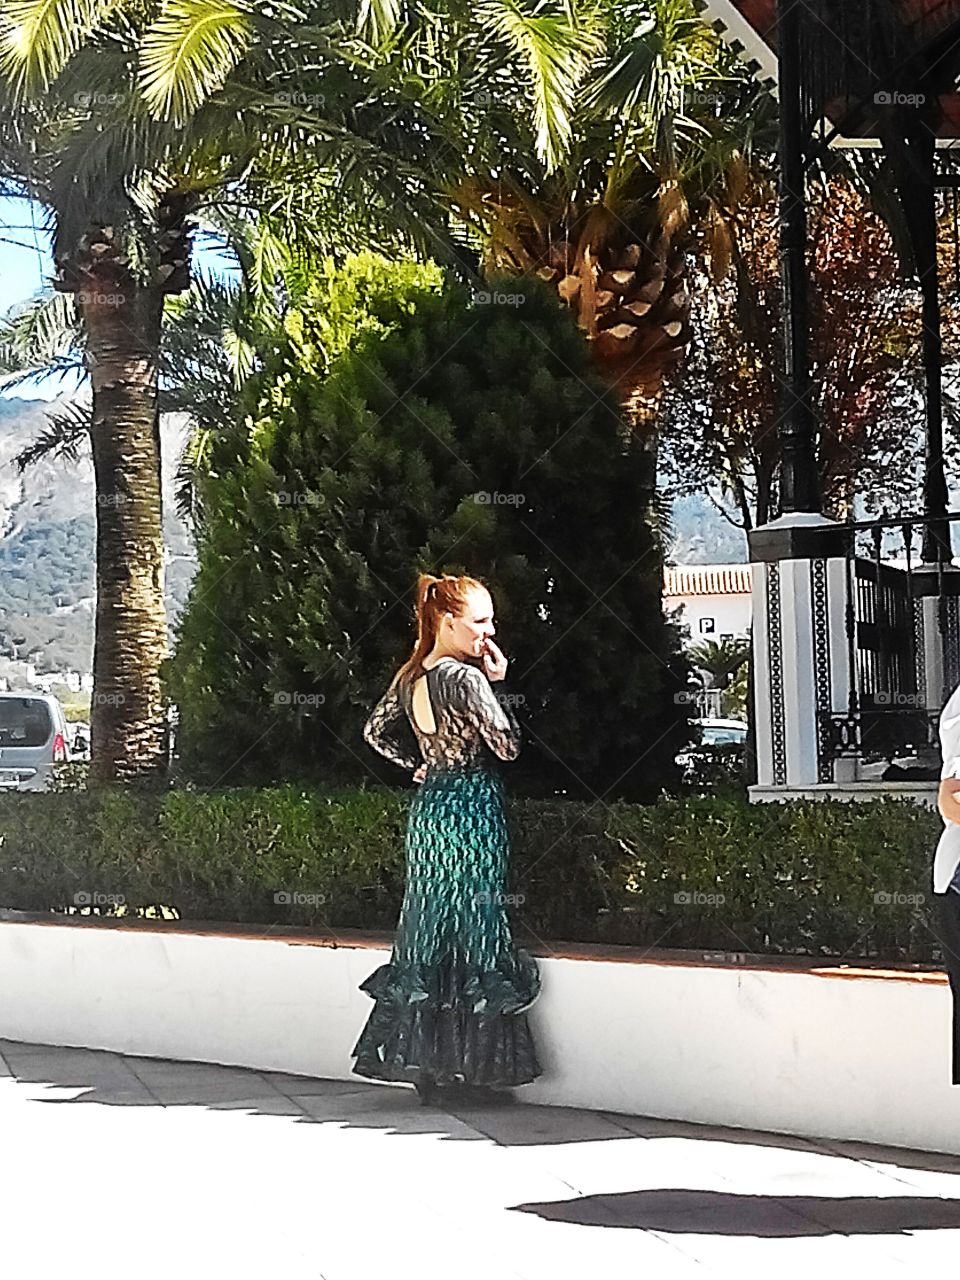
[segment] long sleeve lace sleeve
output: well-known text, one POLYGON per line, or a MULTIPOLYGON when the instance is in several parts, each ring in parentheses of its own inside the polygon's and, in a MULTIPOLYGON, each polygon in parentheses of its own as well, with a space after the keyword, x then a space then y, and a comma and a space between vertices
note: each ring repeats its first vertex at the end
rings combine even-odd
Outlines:
POLYGON ((487 676, 477 668, 465 666, 461 670, 459 684, 460 711, 477 729, 489 748, 502 760, 509 761, 516 759, 520 752, 522 739, 520 727, 510 708, 498 699, 487 676))
POLYGON ((415 770, 423 763, 412 729, 408 722, 395 687, 387 691, 372 711, 363 729, 363 737, 366 743, 390 761, 405 768, 415 770))

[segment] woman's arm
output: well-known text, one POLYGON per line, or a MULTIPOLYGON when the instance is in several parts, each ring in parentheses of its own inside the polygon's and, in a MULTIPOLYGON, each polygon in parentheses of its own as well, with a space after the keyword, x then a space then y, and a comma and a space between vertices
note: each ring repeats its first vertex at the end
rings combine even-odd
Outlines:
POLYGON ((461 696, 463 704, 462 710, 469 722, 476 727, 486 743, 498 758, 507 761, 515 760, 520 751, 522 740, 520 727, 510 709, 497 698, 486 675, 475 668, 464 666, 461 670, 461 696))
POLYGON ((408 769, 415 770, 423 763, 421 755, 414 756, 409 749, 400 739, 398 731, 404 723, 408 724, 395 687, 391 687, 373 709, 363 729, 363 737, 367 744, 390 761, 408 769))

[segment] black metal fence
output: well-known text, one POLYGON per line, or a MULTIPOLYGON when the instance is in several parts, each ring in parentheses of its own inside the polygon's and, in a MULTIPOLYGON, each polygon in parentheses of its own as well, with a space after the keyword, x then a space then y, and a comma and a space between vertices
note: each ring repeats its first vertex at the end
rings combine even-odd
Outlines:
MULTIPOLYGON (((865 761, 906 759, 938 749, 938 723, 942 706, 960 681, 960 572, 948 561, 925 565, 920 554, 928 521, 927 517, 887 517, 875 520, 847 523, 829 554, 842 554, 845 560, 845 607, 844 626, 849 669, 852 674, 846 711, 819 710, 821 750, 827 760, 856 755, 865 761), (939 655, 943 667, 940 681, 928 693, 927 662, 929 655, 939 655), (924 611, 924 601, 935 600, 936 610, 924 611)), ((827 646, 830 636, 816 631, 837 625, 829 610, 814 611, 815 646, 827 646)), ((952 522, 960 518, 959 513, 937 521, 947 542, 951 542, 952 522)), ((837 529, 828 530, 837 539, 837 529)))

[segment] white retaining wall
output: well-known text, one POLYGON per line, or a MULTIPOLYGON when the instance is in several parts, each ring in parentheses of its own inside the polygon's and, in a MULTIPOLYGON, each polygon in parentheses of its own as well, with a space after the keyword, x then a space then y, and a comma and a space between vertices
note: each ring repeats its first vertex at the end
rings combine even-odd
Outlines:
MULTIPOLYGON (((858 976, 829 970, 794 971, 643 959, 618 960, 539 957, 544 991, 529 1015, 545 1074, 516 1092, 521 1100, 811 1136, 851 1139, 960 1154, 960 1088, 949 1083, 951 1001, 945 975, 858 976)), ((373 1004, 357 985, 389 956, 387 946, 337 945, 272 938, 17 922, 0 920, 0 1038, 234 1065, 337 1079, 352 1079, 350 1051, 373 1004)))

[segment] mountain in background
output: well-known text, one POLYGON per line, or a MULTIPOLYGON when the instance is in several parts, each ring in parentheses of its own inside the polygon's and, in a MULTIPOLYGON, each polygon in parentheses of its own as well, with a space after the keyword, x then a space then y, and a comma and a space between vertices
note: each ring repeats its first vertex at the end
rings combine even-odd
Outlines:
MULTIPOLYGON (((0 657, 31 659, 40 671, 72 669, 85 673, 92 671, 94 620, 95 489, 92 464, 87 446, 76 464, 47 458, 19 474, 11 461, 45 427, 47 412, 63 402, 0 398, 0 657)), ((165 589, 171 647, 175 624, 186 600, 196 567, 193 542, 187 526, 177 516, 174 498, 174 478, 188 425, 184 415, 169 415, 162 422, 165 564, 165 589)), ((745 535, 722 518, 707 497, 686 497, 676 500, 673 511, 674 536, 667 559, 672 564, 741 563, 747 560, 745 535)))
MULTIPOLYGON (((33 660, 40 671, 72 669, 85 673, 92 671, 95 586, 95 486, 89 446, 83 448, 77 463, 44 458, 20 474, 11 461, 45 428, 48 411, 63 406, 59 401, 0 399, 0 656, 33 660)), ((181 415, 172 415, 162 423, 165 565, 165 594, 171 632, 186 599, 195 569, 193 544, 188 530, 175 511, 174 478, 187 426, 181 415)))
POLYGON ((675 499, 672 510, 673 539, 667 547, 666 562, 673 565, 720 564, 741 564, 749 561, 746 533, 742 528, 737 528, 719 513, 713 501, 705 495, 692 495, 675 499))

